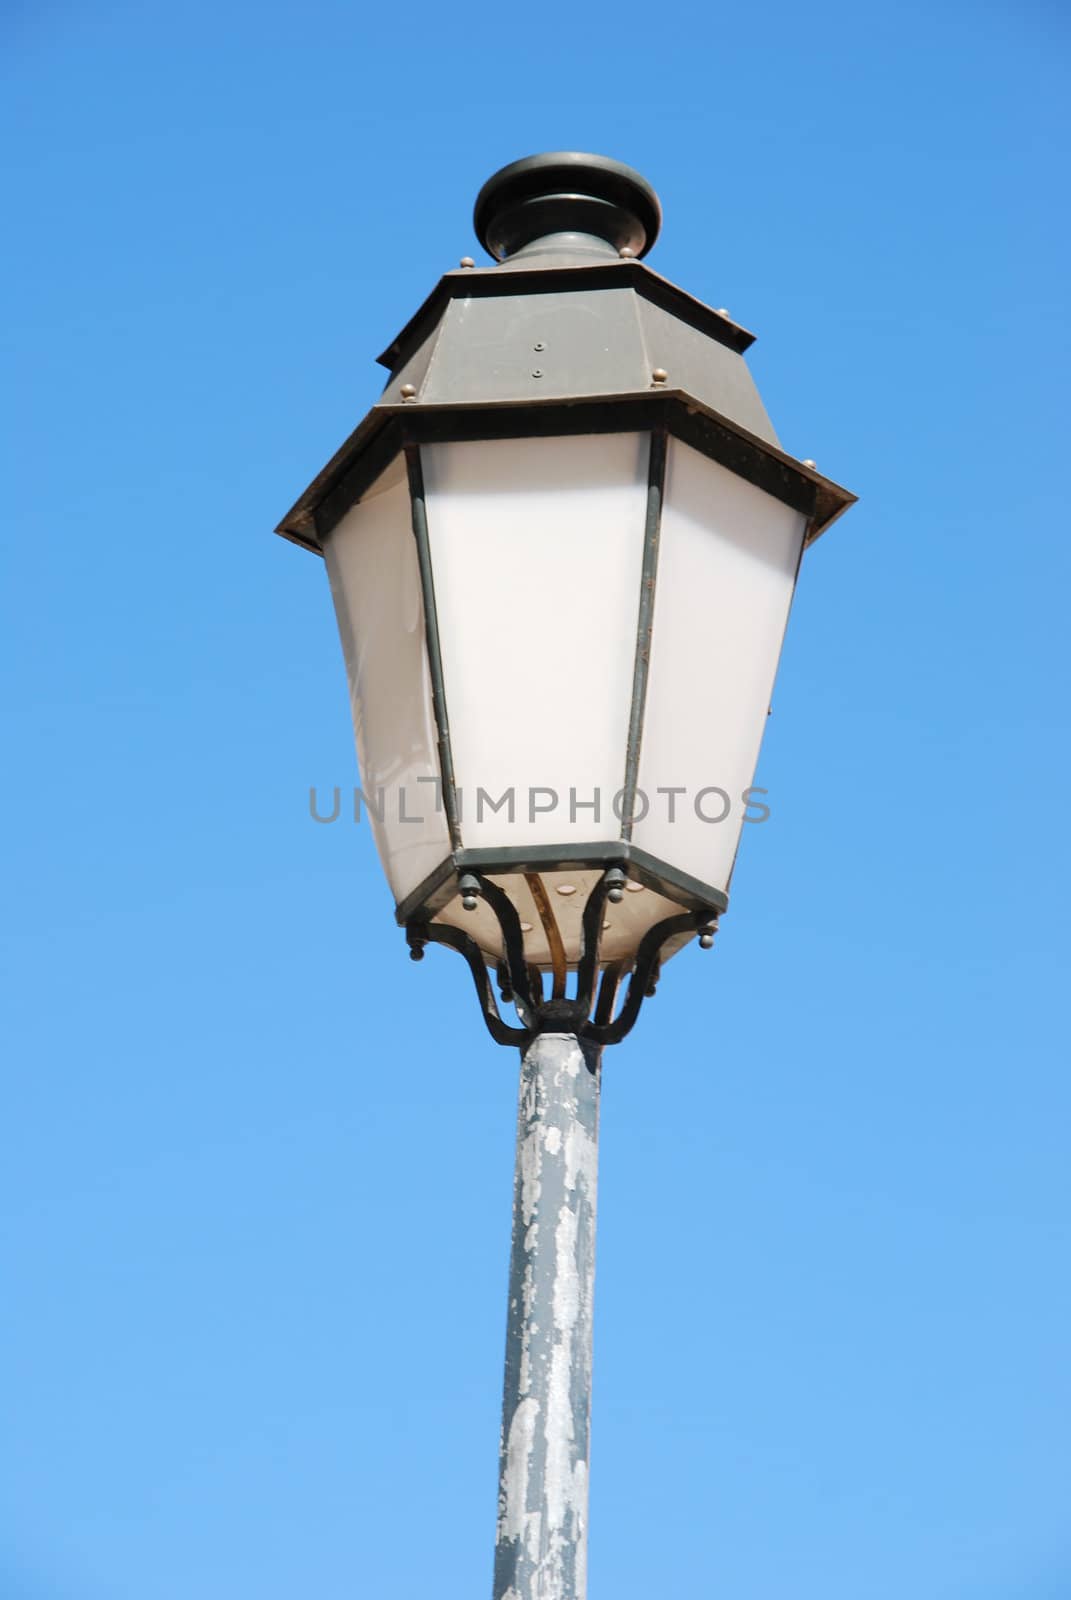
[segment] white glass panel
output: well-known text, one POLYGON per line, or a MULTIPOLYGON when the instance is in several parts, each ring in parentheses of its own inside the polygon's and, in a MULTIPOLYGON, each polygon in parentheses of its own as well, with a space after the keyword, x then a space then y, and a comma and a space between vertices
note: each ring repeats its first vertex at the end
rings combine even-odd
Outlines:
POLYGON ((429 528, 451 744, 462 805, 462 840, 470 848, 605 840, 621 836, 612 805, 623 783, 642 562, 649 436, 628 434, 443 444, 423 449, 429 528), (513 816, 506 801, 496 813, 489 804, 513 793, 513 816))
POLYGON ((681 442, 670 440, 662 521, 650 667, 638 783, 649 804, 648 816, 635 824, 633 839, 639 847, 709 885, 727 890, 744 814, 743 794, 752 782, 766 720, 805 529, 804 517, 681 442), (675 798, 658 790, 683 789, 675 798))
POLYGON ((439 773, 424 632, 424 617, 404 460, 396 460, 328 536, 324 550, 345 658, 363 791, 380 856, 396 899, 402 899, 449 854, 449 839, 443 811, 436 806, 439 773))

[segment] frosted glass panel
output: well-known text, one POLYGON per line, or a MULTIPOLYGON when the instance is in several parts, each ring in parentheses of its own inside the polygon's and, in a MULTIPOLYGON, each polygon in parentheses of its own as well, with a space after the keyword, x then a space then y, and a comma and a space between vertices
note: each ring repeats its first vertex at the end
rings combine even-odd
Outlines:
POLYGON ((649 446, 648 435, 629 434, 442 444, 423 448, 429 531, 453 758, 462 804, 462 840, 470 848, 607 840, 621 835, 613 804, 623 782, 640 587, 649 446))
POLYGON ((450 846, 444 816, 435 806, 439 773, 424 634, 424 618, 404 461, 398 460, 379 478, 363 499, 347 513, 327 538, 324 551, 346 664, 363 791, 381 859, 396 899, 402 899, 448 855, 450 846))
POLYGON ((743 818, 743 792, 753 781, 805 530, 804 517, 677 440, 670 440, 657 579, 651 661, 638 782, 650 805, 646 819, 635 824, 635 844, 713 887, 727 889, 743 818), (676 787, 685 791, 674 797, 657 791, 676 787))

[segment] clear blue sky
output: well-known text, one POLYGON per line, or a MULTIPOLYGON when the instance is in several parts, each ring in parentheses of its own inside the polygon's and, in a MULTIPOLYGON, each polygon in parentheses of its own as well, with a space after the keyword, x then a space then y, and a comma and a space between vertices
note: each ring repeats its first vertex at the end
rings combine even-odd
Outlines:
POLYGON ((270 534, 278 517, 379 392, 375 355, 472 240, 471 199, 491 170, 538 149, 593 148, 637 165, 661 191, 667 222, 651 265, 758 331, 751 364, 785 445, 859 492, 862 502, 807 558, 760 770, 774 816, 749 832, 715 955, 685 952, 605 1073, 590 1600, 1064 1600, 1071 1595, 1068 978, 1067 112, 1071 27, 1056 2, 733 7, 191 3, 8 5, 4 19, 6 419, 4 1048, 1 1600, 466 1600, 489 1593, 515 1092, 515 1060, 483 1035, 462 965, 446 951, 409 963, 366 828, 311 824, 307 787, 355 781, 344 678, 323 566, 270 534))

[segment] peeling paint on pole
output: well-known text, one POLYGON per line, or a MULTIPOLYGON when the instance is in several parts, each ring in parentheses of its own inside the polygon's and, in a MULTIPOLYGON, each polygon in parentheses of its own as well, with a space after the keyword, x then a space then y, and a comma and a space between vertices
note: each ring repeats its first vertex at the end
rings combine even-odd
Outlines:
POLYGON ((539 1034, 523 1056, 519 1104, 494 1591, 494 1600, 582 1600, 585 1595, 600 1052, 569 1034, 539 1034))

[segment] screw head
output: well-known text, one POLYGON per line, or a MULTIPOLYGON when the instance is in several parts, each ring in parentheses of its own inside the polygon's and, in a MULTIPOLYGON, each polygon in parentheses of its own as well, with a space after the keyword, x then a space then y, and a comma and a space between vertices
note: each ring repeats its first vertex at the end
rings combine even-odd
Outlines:
POLYGON ((544 375, 542 369, 537 368, 532 370, 531 374, 533 378, 540 378, 544 375))
POLYGON ((727 308, 717 308, 716 314, 726 319, 731 320, 730 313, 727 308))
POLYGON ((652 372, 652 382, 655 384, 664 384, 668 379, 668 372, 663 367, 656 367, 652 372))
POLYGON ((534 343, 533 347, 534 351, 539 352, 543 351, 545 348, 545 343, 541 341, 534 343))
POLYGON ((817 464, 813 459, 807 458, 802 461, 802 465, 813 470, 816 470, 817 464))
POLYGON ((459 264, 460 268, 469 269, 476 267, 474 259, 468 256, 465 256, 460 259, 459 264))
POLYGON ((404 383, 400 389, 400 394, 404 402, 415 399, 417 391, 415 386, 411 383, 404 383))
POLYGON ((615 905, 623 901, 626 883, 625 875, 619 867, 609 869, 606 875, 607 899, 615 905))
POLYGON ((619 251, 619 257, 623 259, 635 259, 636 253, 634 249, 628 246, 622 246, 619 251))

